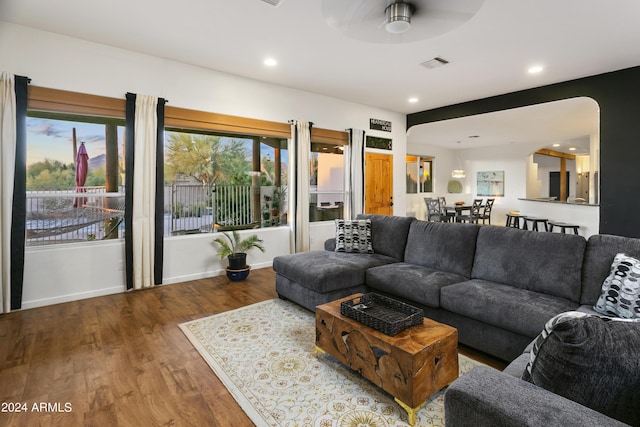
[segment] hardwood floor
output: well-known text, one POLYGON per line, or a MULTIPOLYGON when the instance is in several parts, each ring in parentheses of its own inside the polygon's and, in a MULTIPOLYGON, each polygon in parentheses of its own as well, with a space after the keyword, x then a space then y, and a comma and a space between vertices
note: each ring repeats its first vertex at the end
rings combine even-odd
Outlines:
MULTIPOLYGON (((245 282, 231 282, 224 276, 162 286, 147 290, 111 295, 0 315, 0 426, 249 426, 253 425, 206 363, 177 326, 180 323, 277 297, 274 287, 274 274, 271 268, 253 270, 245 282)), ((504 367, 504 363, 461 347, 460 352, 497 367, 504 367)))

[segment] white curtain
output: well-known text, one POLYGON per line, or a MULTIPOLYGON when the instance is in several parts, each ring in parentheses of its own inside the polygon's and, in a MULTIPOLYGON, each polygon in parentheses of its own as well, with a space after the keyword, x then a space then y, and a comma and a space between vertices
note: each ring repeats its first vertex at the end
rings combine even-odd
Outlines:
POLYGON ((0 266, 2 278, 0 297, 0 306, 3 313, 9 313, 11 306, 11 232, 12 217, 16 146, 16 102, 14 84, 14 76, 3 72, 0 76, 0 166, 1 170, 0 195, 1 200, 0 213, 0 266))
POLYGON ((344 167, 345 171, 344 178, 345 200, 345 208, 344 215, 345 219, 353 219, 364 211, 364 139, 365 131, 356 129, 350 129, 349 132, 350 137, 349 144, 344 151, 344 167))
POLYGON ((308 251, 310 247, 309 226, 309 191, 310 169, 309 165, 310 159, 311 144, 310 137, 310 123, 302 121, 291 121, 292 143, 289 150, 289 163, 291 171, 289 175, 290 198, 289 209, 290 213, 293 214, 294 220, 290 222, 292 229, 292 233, 291 252, 301 252, 308 251))
POLYGON ((157 123, 157 110, 158 98, 152 96, 136 95, 135 120, 134 175, 133 179, 134 193, 132 211, 133 278, 133 289, 139 289, 154 286, 154 244, 155 222, 156 165, 157 123))

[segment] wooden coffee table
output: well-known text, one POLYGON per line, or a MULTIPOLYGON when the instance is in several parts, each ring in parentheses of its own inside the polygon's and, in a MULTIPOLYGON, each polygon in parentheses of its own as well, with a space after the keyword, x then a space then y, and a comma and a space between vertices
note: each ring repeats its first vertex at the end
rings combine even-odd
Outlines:
POLYGON ((458 334, 455 328, 425 318, 422 324, 410 327, 392 337, 340 314, 340 302, 350 300, 362 294, 357 294, 316 307, 316 340, 315 351, 329 354, 393 396, 398 404, 407 411, 410 425, 415 425, 416 413, 426 402, 429 397, 450 383, 458 377, 458 334))

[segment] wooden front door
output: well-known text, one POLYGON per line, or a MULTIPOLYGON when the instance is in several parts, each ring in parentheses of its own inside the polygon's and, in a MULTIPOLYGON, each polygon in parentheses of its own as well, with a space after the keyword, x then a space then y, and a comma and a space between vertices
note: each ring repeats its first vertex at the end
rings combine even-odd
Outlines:
POLYGON ((392 155, 373 153, 366 153, 365 158, 365 213, 391 215, 393 214, 393 195, 392 191, 393 185, 392 162, 393 158, 392 155))

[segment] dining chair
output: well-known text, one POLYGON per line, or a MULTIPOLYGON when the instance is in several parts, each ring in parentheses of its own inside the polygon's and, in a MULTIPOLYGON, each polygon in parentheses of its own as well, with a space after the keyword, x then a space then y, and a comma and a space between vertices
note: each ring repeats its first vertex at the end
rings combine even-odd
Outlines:
POLYGON ((456 215, 455 211, 451 211, 447 209, 447 205, 445 196, 441 196, 439 197, 441 212, 444 218, 444 221, 448 222, 454 219, 456 215))
POLYGON ((469 215, 463 215, 461 214, 456 216, 456 222, 461 222, 478 223, 478 219, 480 215, 480 210, 482 207, 482 199, 474 199, 472 204, 469 210, 469 215))
POLYGON ((493 205, 495 201, 495 198, 488 198, 485 203, 484 206, 483 211, 481 215, 479 215, 478 219, 482 219, 482 223, 485 224, 485 221, 488 220, 488 223, 491 224, 491 212, 493 205))
POLYGON ((424 198, 425 203, 427 208, 427 220, 435 222, 442 222, 446 221, 445 217, 442 213, 440 202, 439 198, 424 198))

